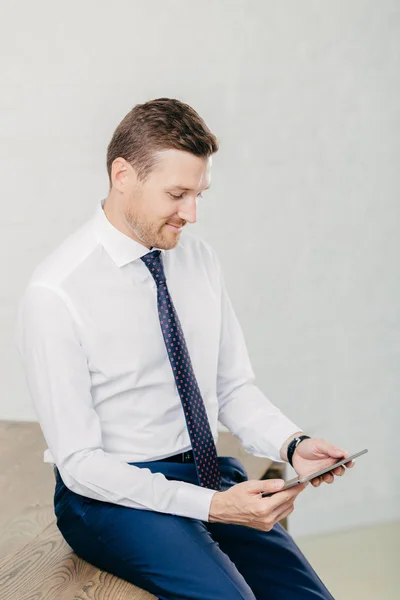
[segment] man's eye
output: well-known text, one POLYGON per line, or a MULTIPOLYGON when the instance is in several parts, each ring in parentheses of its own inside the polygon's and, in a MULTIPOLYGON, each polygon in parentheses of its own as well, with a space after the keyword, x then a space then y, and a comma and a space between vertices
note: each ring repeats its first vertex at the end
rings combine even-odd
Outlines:
MULTIPOLYGON (((175 199, 182 199, 184 196, 184 194, 177 195, 170 193, 169 194, 170 196, 175 199)), ((202 193, 200 193, 196 196, 199 197, 203 198, 203 197, 202 193)))

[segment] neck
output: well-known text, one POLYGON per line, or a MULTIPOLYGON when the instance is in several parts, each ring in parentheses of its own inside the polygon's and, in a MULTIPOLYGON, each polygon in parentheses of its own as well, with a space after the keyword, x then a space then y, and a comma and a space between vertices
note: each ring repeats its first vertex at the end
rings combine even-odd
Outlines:
POLYGON ((143 245, 143 241, 137 238, 130 227, 128 225, 121 210, 118 210, 118 205, 121 204, 122 198, 117 198, 117 200, 111 191, 105 201, 103 205, 103 209, 106 216, 108 220, 113 226, 126 235, 136 241, 143 245))

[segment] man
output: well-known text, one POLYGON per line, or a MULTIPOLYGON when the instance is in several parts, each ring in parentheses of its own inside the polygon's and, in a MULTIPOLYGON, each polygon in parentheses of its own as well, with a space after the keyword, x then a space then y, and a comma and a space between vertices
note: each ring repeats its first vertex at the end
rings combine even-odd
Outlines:
MULTIPOLYGON (((29 387, 48 448, 43 460, 56 465, 55 513, 59 530, 80 557, 149 591, 161 599, 310 599, 333 598, 279 521, 291 513, 304 484, 279 493, 283 480, 249 481, 242 463, 231 457, 217 457, 215 447, 218 418, 253 454, 291 463, 299 475, 311 473, 349 454, 322 439, 310 439, 257 389, 245 342, 226 290, 215 253, 209 245, 186 232, 186 224, 195 222, 198 199, 210 185, 212 156, 218 149, 218 142, 194 109, 176 100, 163 98, 135 106, 117 127, 108 148, 107 163, 110 185, 108 197, 97 206, 94 216, 70 236, 35 269, 19 307, 17 341, 29 387)), ((331 484, 335 475, 327 473, 322 479, 331 484)), ((333 472, 342 476, 343 466, 333 472)))

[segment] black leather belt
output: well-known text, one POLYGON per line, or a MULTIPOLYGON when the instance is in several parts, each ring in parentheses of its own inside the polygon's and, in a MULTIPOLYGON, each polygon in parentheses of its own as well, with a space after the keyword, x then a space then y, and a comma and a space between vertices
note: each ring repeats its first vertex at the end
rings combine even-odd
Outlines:
POLYGON ((194 455, 192 450, 184 452, 161 459, 157 460, 161 462, 164 461, 168 462, 189 463, 193 463, 194 461, 194 455))

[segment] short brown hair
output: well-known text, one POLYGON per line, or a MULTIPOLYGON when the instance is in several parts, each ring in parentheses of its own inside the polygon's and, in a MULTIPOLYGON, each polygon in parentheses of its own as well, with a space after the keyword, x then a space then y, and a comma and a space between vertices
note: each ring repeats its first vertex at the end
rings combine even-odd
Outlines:
POLYGON ((144 181, 156 162, 155 151, 170 149, 177 149, 187 151, 197 156, 207 157, 216 152, 219 146, 217 139, 211 132, 203 120, 193 108, 177 99, 159 98, 137 105, 124 117, 115 130, 107 150, 107 168, 111 189, 111 171, 112 163, 117 157, 121 157, 128 161, 137 172, 140 180, 144 181))

